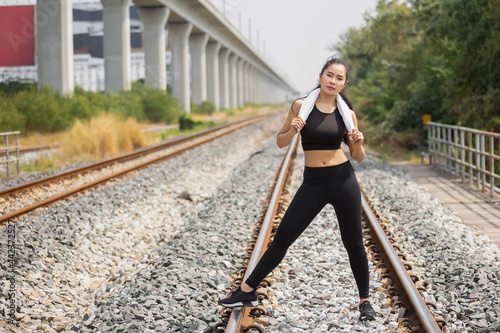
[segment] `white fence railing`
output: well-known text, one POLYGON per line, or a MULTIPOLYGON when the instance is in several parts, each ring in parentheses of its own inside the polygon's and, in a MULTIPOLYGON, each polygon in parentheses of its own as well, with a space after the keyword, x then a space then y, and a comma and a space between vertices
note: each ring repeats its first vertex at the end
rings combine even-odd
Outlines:
POLYGON ((0 133, 0 138, 2 138, 5 145, 5 147, 0 147, 0 165, 5 165, 6 173, 7 177, 11 176, 10 175, 10 163, 17 163, 17 172, 19 175, 20 171, 19 164, 20 160, 19 151, 18 135, 20 134, 20 131, 15 131, 13 132, 8 132, 0 133), (15 136, 15 145, 11 146, 9 142, 9 136, 15 136), (11 157, 11 151, 15 152, 15 157, 11 157), (5 156, 5 158, 2 157, 5 156))
POLYGON ((488 191, 492 200, 496 193, 500 193, 500 189, 498 185, 500 182, 500 134, 491 132, 482 131, 464 127, 443 124, 432 122, 428 122, 428 135, 429 157, 431 163, 435 165, 456 177, 461 177, 463 183, 468 181, 471 186, 475 186, 484 193, 488 191))

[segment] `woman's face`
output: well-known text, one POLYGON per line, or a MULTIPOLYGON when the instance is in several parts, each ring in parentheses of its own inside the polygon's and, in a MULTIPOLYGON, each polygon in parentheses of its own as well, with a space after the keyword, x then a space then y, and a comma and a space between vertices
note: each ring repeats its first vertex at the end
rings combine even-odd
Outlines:
POLYGON ((320 73, 321 90, 326 93, 330 95, 335 95, 339 93, 343 89, 347 83, 346 79, 347 71, 344 65, 338 63, 334 63, 327 68, 323 73, 320 73))

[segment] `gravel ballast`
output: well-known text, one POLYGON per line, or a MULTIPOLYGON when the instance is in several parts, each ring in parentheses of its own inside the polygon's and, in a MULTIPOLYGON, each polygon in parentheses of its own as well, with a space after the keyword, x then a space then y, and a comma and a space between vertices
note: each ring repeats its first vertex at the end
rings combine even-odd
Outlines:
MULTIPOLYGON (((283 116, 254 125, 175 158, 150 167, 107 185, 16 220, 16 241, 18 260, 16 288, 18 332, 45 331, 106 332, 129 331, 152 332, 202 332, 220 321, 218 300, 227 293, 232 275, 240 266, 253 224, 259 216, 278 168, 286 151, 276 148, 275 135, 283 120, 283 116)), ((448 321, 450 332, 495 332, 500 330, 500 251, 487 237, 462 223, 457 216, 396 167, 367 158, 361 163, 352 162, 360 183, 380 214, 389 221, 401 251, 414 266, 413 273, 422 277, 426 285, 426 301, 436 302, 438 308, 432 311, 448 321)), ((374 267, 370 265, 370 286, 372 302, 379 315, 376 322, 359 322, 357 291, 340 237, 333 208, 327 206, 291 248, 273 276, 274 283, 269 289, 270 301, 265 303, 269 316, 261 320, 268 325, 265 332, 396 332, 398 314, 392 314, 374 267)), ((302 181, 303 154, 300 149, 291 184, 290 197, 302 181)), ((9 284, 4 278, 0 296, 0 307, 4 314, 8 311, 7 288, 9 284)), ((5 278, 10 269, 2 264, 0 272, 5 278)), ((7 321, 3 321, 0 328, 12 328, 7 321)))

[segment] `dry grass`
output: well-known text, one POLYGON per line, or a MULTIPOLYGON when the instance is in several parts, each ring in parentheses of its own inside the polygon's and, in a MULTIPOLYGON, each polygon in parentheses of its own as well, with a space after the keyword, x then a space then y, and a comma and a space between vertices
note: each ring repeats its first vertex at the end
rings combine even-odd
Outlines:
POLYGON ((140 124, 134 119, 130 118, 125 121, 120 120, 118 117, 112 114, 104 114, 84 122, 77 121, 64 140, 61 148, 61 156, 63 159, 74 163, 82 161, 93 161, 107 158, 119 155, 150 144, 142 132, 140 124))
POLYGON ((56 133, 50 134, 44 134, 36 133, 25 136, 21 133, 19 137, 19 143, 23 149, 24 148, 39 146, 54 145, 60 144, 63 141, 66 134, 65 132, 60 132, 56 133))

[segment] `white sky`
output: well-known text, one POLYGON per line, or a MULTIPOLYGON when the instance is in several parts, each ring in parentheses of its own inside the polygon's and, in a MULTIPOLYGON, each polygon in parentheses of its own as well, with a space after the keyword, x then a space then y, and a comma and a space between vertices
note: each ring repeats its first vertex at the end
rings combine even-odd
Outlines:
MULTIPOLYGON (((251 18, 252 34, 252 44, 257 45, 257 31, 259 31, 261 43, 259 48, 271 65, 278 68, 283 77, 290 80, 292 85, 302 93, 306 93, 315 88, 320 70, 328 57, 335 53, 328 50, 331 45, 340 41, 340 37, 351 27, 360 27, 364 25, 364 16, 366 12, 372 14, 376 8, 377 0, 245 0, 226 0, 226 12, 229 19, 239 28, 239 13, 241 13, 241 31, 247 38, 249 34, 249 18, 251 18), (263 46, 265 39, 265 51, 263 46)), ((211 0, 219 9, 223 0, 211 0)))

